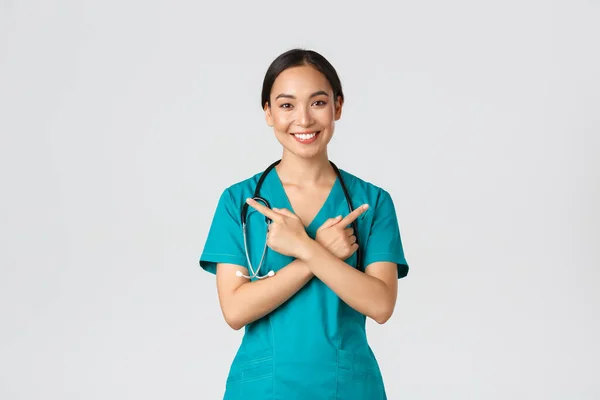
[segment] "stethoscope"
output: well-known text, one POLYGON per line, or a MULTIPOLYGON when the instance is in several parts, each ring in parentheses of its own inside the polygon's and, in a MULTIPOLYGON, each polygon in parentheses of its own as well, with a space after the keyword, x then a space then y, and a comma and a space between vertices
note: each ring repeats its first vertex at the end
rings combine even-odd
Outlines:
MULTIPOLYGON (((266 239, 260 262, 255 272, 251 262, 248 249, 247 240, 246 218, 249 205, 244 202, 241 213, 241 217, 245 252, 251 275, 249 276, 244 275, 240 270, 236 271, 236 276, 243 277, 250 279, 256 278, 261 279, 274 276, 275 274, 274 270, 269 271, 267 275, 261 276, 258 275, 263 263, 267 248, 266 239)), ((256 201, 261 203, 268 208, 270 208, 269 202, 265 199, 259 196, 262 185, 265 178, 272 169, 282 161, 280 159, 269 166, 262 174, 256 186, 253 198, 256 201)), ((345 184, 339 170, 335 164, 330 161, 330 163, 334 170, 338 178, 345 196, 348 205, 349 213, 353 211, 351 200, 345 184)), ((358 238, 358 232, 356 220, 351 223, 352 225, 357 244, 359 243, 358 238)), ((361 256, 360 249, 357 249, 357 269, 361 264, 361 256)), ((265 217, 267 228, 271 221, 268 217, 265 217)))

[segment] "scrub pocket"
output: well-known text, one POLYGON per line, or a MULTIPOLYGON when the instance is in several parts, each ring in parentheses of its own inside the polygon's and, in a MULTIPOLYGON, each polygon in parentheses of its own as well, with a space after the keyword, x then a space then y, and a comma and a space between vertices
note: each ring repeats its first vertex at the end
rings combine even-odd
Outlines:
POLYGON ((225 394, 223 400, 269 400, 273 399, 274 376, 273 365, 273 356, 265 356, 234 364, 227 380, 225 394))
POLYGON ((342 350, 338 350, 338 375, 337 386, 338 399, 342 399, 357 400, 361 399, 378 400, 386 400, 386 395, 383 380, 376 362, 370 357, 342 350))

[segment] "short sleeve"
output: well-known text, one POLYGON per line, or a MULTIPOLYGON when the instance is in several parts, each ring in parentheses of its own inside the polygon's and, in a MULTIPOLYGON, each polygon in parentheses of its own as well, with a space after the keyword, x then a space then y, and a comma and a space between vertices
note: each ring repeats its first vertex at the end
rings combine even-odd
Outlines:
POLYGON ((371 263, 384 261, 393 262, 397 264, 399 279, 405 277, 408 273, 409 268, 405 257, 400 235, 400 231, 394 204, 391 197, 388 192, 382 190, 375 206, 373 210, 374 214, 368 240, 366 243, 365 253, 363 259, 365 268, 371 263))
POLYGON ((199 265, 206 271, 216 275, 216 267, 217 263, 229 263, 247 267, 247 263, 244 249, 243 236, 240 217, 242 209, 235 206, 228 188, 222 194, 217 205, 202 253, 199 260, 199 265))

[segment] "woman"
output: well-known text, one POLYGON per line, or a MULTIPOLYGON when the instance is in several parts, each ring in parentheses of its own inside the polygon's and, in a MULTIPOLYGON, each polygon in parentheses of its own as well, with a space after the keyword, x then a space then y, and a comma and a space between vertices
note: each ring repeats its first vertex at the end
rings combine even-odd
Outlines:
POLYGON ((397 280, 407 275, 408 267, 404 255, 393 201, 386 191, 337 168, 328 158, 327 146, 333 136, 335 121, 340 119, 344 98, 340 81, 335 70, 327 60, 314 51, 295 49, 281 54, 269 67, 263 82, 261 104, 268 124, 283 148, 282 160, 272 168, 228 187, 221 195, 200 261, 200 267, 216 275, 218 297, 225 320, 235 330, 245 327, 243 339, 231 366, 226 384, 225 399, 362 399, 373 400, 386 398, 382 375, 366 338, 365 321, 368 316, 382 325, 392 316, 397 296, 397 280), (271 206, 251 199, 262 176, 258 195, 267 200, 271 206), (242 214, 246 215, 246 236, 243 232, 242 214), (354 211, 349 212, 348 197, 354 211), (246 257, 245 240, 250 258, 246 257), (268 247, 263 260, 265 242, 268 247))

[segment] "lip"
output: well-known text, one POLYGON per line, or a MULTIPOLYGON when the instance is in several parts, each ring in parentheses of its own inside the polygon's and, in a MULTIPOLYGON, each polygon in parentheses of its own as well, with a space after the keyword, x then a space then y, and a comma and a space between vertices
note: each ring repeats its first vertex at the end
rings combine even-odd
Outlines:
POLYGON ((322 131, 312 131, 308 132, 296 132, 291 134, 295 140, 299 143, 306 145, 313 143, 318 139, 321 132, 322 131), (301 139, 294 135, 301 134, 311 134, 313 133, 315 134, 312 138, 308 139, 301 139))
POLYGON ((297 132, 293 132, 289 133, 292 135, 301 134, 306 134, 319 133, 320 131, 318 130, 316 131, 309 131, 297 132))

